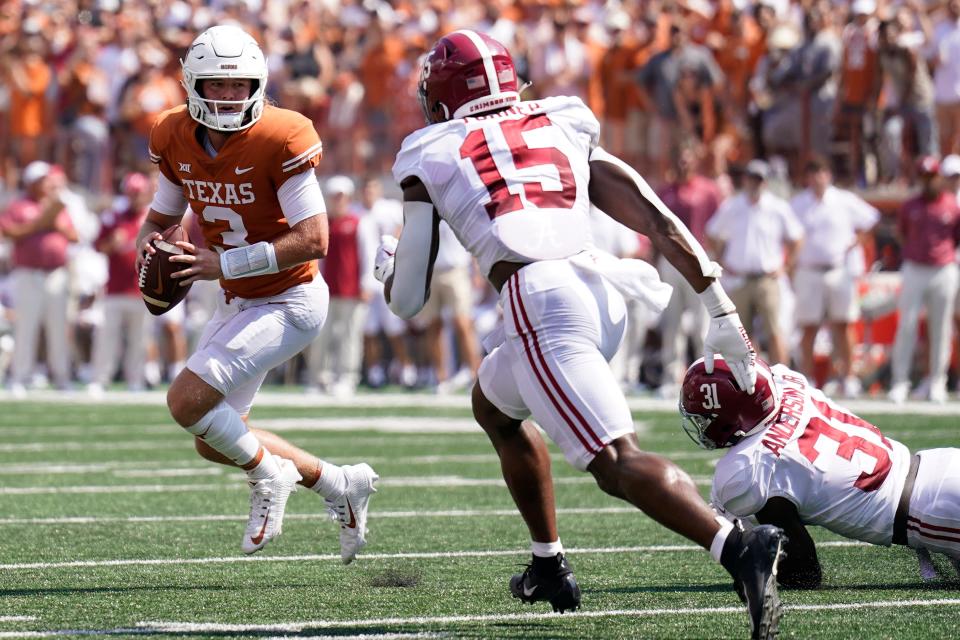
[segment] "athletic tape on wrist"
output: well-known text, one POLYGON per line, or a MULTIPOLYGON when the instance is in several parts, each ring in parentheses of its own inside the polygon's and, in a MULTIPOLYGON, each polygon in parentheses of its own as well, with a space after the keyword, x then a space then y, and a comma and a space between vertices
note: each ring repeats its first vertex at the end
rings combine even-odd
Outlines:
POLYGON ((715 280, 702 292, 699 295, 711 318, 721 317, 736 312, 736 308, 732 301, 725 292, 719 282, 715 280))
POLYGON ((275 249, 272 243, 262 241, 252 245, 226 250, 220 256, 221 269, 225 279, 237 279, 275 273, 279 271, 275 249))

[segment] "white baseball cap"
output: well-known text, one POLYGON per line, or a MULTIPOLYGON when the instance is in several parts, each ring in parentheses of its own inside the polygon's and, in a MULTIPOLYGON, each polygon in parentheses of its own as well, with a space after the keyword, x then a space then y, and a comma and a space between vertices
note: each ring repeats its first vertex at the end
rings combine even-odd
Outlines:
POLYGON ((22 179, 25 186, 29 186, 50 174, 52 167, 49 163, 37 160, 30 163, 25 167, 22 173, 22 179))
POLYGON ((851 5, 851 11, 853 15, 871 15, 875 13, 877 8, 876 4, 876 0, 854 0, 851 5))
POLYGON ((325 184, 325 189, 328 195, 343 194, 351 197, 355 191, 353 180, 346 176, 342 175, 337 175, 328 179, 325 184))
POLYGON ((940 164, 940 174, 945 177, 953 177, 960 176, 960 155, 954 154, 950 154, 943 159, 940 164))

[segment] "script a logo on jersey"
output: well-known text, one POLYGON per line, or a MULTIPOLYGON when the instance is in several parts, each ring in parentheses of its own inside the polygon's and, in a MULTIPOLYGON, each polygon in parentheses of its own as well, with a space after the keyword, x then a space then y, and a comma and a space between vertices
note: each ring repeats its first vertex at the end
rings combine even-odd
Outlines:
POLYGON ((196 180, 182 180, 182 184, 188 189, 188 199, 210 204, 229 205, 251 204, 256 201, 252 183, 242 183, 238 185, 230 183, 224 183, 196 180))

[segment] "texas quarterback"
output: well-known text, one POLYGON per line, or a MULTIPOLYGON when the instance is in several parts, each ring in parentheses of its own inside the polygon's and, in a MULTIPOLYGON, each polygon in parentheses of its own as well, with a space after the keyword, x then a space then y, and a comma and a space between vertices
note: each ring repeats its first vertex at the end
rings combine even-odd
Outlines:
POLYGON ((365 540, 367 506, 377 476, 367 464, 340 467, 318 459, 269 432, 248 428, 245 419, 267 372, 298 353, 316 338, 324 321, 328 302, 328 288, 318 272, 317 259, 326 255, 328 235, 324 201, 314 172, 323 148, 312 123, 300 114, 266 104, 267 63, 256 41, 237 26, 214 26, 196 37, 181 65, 188 103, 161 114, 151 133, 148 153, 160 172, 156 194, 139 236, 140 260, 155 251, 151 245, 161 230, 179 222, 188 206, 197 215, 208 249, 180 243, 187 253, 170 260, 183 263, 183 270, 173 275, 185 284, 218 278, 222 289, 216 314, 199 339, 197 349, 168 390, 167 403, 173 418, 196 438, 197 452, 211 461, 239 466, 247 472, 251 489, 251 509, 241 548, 246 553, 256 552, 281 532, 286 500, 298 482, 322 495, 341 523, 341 558, 350 563, 365 540))

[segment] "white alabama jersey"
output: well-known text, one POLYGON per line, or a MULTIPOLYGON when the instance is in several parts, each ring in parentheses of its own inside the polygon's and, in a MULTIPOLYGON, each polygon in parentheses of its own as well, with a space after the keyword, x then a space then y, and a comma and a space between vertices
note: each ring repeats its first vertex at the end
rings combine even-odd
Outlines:
POLYGON ((497 113, 457 119, 425 127, 405 138, 392 170, 397 183, 416 175, 427 189, 441 217, 451 226, 462 245, 474 255, 485 275, 497 261, 528 261, 563 258, 577 253, 587 245, 589 217, 589 157, 599 140, 599 123, 591 110, 577 97, 552 97, 523 103, 497 113))
POLYGON ((803 523, 822 526, 847 537, 882 545, 891 545, 894 518, 910 463, 910 451, 902 444, 884 437, 876 427, 831 402, 821 391, 810 386, 804 376, 782 365, 772 367, 775 383, 781 395, 780 416, 764 430, 741 441, 720 460, 715 471, 711 498, 715 506, 742 518, 755 514, 772 497, 783 497, 795 503, 803 523))

